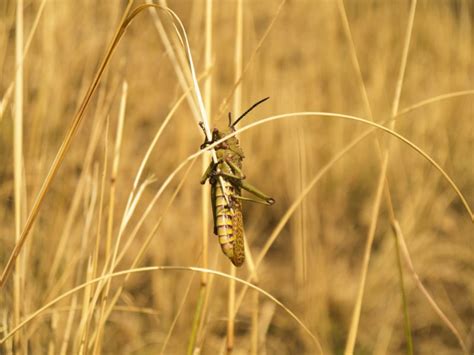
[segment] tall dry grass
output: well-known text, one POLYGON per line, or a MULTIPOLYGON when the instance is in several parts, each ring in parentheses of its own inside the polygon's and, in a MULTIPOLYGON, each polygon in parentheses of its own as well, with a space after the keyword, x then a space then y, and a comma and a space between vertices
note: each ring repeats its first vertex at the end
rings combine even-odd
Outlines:
POLYGON ((167 1, 186 27, 197 76, 212 125, 226 126, 228 110, 240 111, 268 95, 271 99, 246 117, 242 126, 276 115, 291 114, 241 132, 240 139, 246 154, 245 172, 249 181, 277 199, 273 207, 244 204, 245 229, 249 250, 245 267, 232 271, 212 232, 210 206, 199 180, 204 163, 189 158, 204 140, 196 121, 201 117, 191 82, 189 65, 170 16, 160 10, 146 9, 133 19, 107 65, 87 106, 83 103, 119 25, 141 1, 34 1, 0 2, 0 270, 4 271, 74 117, 84 114, 52 182, 48 184, 36 218, 0 294, 0 353, 117 353, 132 354, 231 353, 274 354, 319 353, 393 354, 404 353, 457 354, 474 350, 472 206, 474 193, 473 149, 474 85, 473 37, 474 5, 468 0, 430 1, 167 1), (418 146, 420 154, 401 137, 418 146), (334 115, 308 114, 321 111, 334 115), (435 162, 445 175, 425 158, 435 162), (357 121, 342 115, 366 119, 357 121))

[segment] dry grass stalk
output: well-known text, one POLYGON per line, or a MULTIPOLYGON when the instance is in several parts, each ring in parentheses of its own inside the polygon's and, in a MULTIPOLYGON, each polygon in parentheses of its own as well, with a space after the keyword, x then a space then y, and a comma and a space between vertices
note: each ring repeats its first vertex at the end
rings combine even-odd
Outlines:
POLYGON ((184 353, 197 303, 199 315, 192 353, 225 353, 229 337, 233 353, 319 353, 321 348, 314 339, 316 331, 326 354, 344 349, 348 325, 358 290, 363 292, 353 352, 405 353, 410 339, 400 302, 409 303, 414 350, 421 353, 471 351, 469 320, 470 270, 472 256, 467 245, 474 218, 469 197, 473 183, 468 160, 470 103, 474 90, 468 72, 472 72, 470 3, 466 1, 420 4, 412 30, 407 31, 409 3, 384 2, 371 7, 359 2, 277 3, 266 2, 212 3, 212 23, 203 1, 186 6, 179 2, 168 2, 182 19, 149 1, 136 7, 85 2, 53 3, 43 0, 24 7, 24 46, 16 45, 21 29, 17 27, 18 1, 0 6, 0 98, 0 233, 3 297, 0 296, 0 352, 10 354, 22 348, 54 353, 131 352, 150 353, 184 353), (192 165, 203 152, 196 152, 201 140, 196 122, 211 113, 211 101, 216 105, 212 126, 223 126, 222 110, 265 95, 273 97, 267 111, 276 113, 238 131, 247 156, 245 168, 251 182, 274 195, 279 203, 269 210, 246 204, 247 261, 241 277, 267 290, 298 318, 297 324, 261 291, 242 282, 234 299, 227 286, 237 281, 231 272, 211 271, 227 265, 216 244, 209 242, 208 268, 197 268, 207 250, 200 247, 212 237, 201 228, 200 197, 204 204, 210 199, 197 182, 200 164, 192 165), (107 131, 117 125, 120 95, 117 88, 124 79, 129 83, 127 121, 112 195, 108 179, 113 164, 107 131), (6 281, 9 270, 19 262, 23 268, 19 328, 14 324, 14 280, 6 281), (364 260, 366 226, 378 226, 363 286, 354 273, 364 260), (19 145, 15 78, 23 71, 23 142, 19 145), (22 235, 11 259, 17 216, 31 213, 22 235), (200 97, 192 54, 203 78, 211 74, 200 97), (385 194, 384 213, 372 217, 382 198, 373 199, 371 191, 385 194), (181 267, 129 270, 142 265, 192 265, 181 267), (113 222, 107 228, 110 198, 114 198, 113 222), (245 12, 245 22, 236 18, 235 5, 245 12), (61 140, 75 108, 72 130, 61 140), (187 41, 183 22, 192 38, 191 46, 182 50, 187 41), (208 280, 201 297, 197 279, 208 280), (109 286, 108 299, 101 309, 101 298, 109 286), (232 20, 244 29, 239 37, 236 33, 232 20), (75 135, 74 149, 64 149, 75 135), (113 38, 105 57, 102 49, 113 38), (127 27, 127 39, 117 46, 127 27), (26 193, 18 199, 17 186, 26 193), (171 104, 188 100, 188 105, 171 104))
MULTIPOLYGON (((17 5, 15 48, 16 69, 15 84, 15 105, 14 128, 14 187, 15 209, 15 243, 19 243, 23 222, 25 197, 27 193, 24 191, 23 180, 24 173, 23 168, 24 161, 23 152, 23 65, 22 61, 23 57, 23 0, 18 0, 17 5)), ((15 268, 13 294, 13 314, 14 324, 19 324, 22 311, 22 302, 24 285, 21 281, 25 279, 25 272, 24 259, 17 259, 15 262, 15 268)), ((14 339, 14 349, 21 349, 22 353, 26 351, 26 340, 23 332, 19 332, 14 339)))

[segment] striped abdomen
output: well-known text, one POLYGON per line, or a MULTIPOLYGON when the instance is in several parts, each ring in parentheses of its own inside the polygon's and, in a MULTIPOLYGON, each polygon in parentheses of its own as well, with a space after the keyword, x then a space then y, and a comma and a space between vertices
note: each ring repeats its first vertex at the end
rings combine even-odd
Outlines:
POLYGON ((227 197, 232 206, 230 209, 228 205, 222 190, 221 184, 218 182, 214 185, 215 191, 215 234, 218 236, 219 242, 224 253, 231 261, 236 266, 241 266, 245 259, 245 255, 243 231, 242 207, 240 201, 232 197, 237 193, 234 187, 227 180, 223 179, 227 197))

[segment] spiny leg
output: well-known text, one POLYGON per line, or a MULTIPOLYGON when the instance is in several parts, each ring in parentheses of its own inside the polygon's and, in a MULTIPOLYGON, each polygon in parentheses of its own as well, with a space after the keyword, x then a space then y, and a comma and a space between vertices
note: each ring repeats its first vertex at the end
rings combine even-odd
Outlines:
POLYGON ((258 203, 266 205, 271 205, 274 203, 270 203, 266 200, 260 199, 256 199, 243 196, 234 195, 233 198, 236 199, 244 201, 246 201, 258 203))
POLYGON ((238 183, 241 188, 266 201, 267 204, 270 205, 274 204, 275 200, 272 197, 268 196, 262 192, 252 185, 245 181, 241 180, 238 183))

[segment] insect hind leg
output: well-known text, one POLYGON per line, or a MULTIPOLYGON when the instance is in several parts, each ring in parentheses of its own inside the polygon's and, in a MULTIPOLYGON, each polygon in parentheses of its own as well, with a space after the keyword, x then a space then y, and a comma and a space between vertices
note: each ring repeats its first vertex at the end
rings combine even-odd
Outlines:
MULTIPOLYGON (((245 181, 241 180, 240 180, 238 185, 243 189, 263 200, 262 202, 269 205, 273 205, 276 201, 271 197, 265 194, 252 185, 245 181)), ((257 199, 252 201, 257 202, 257 199)))

